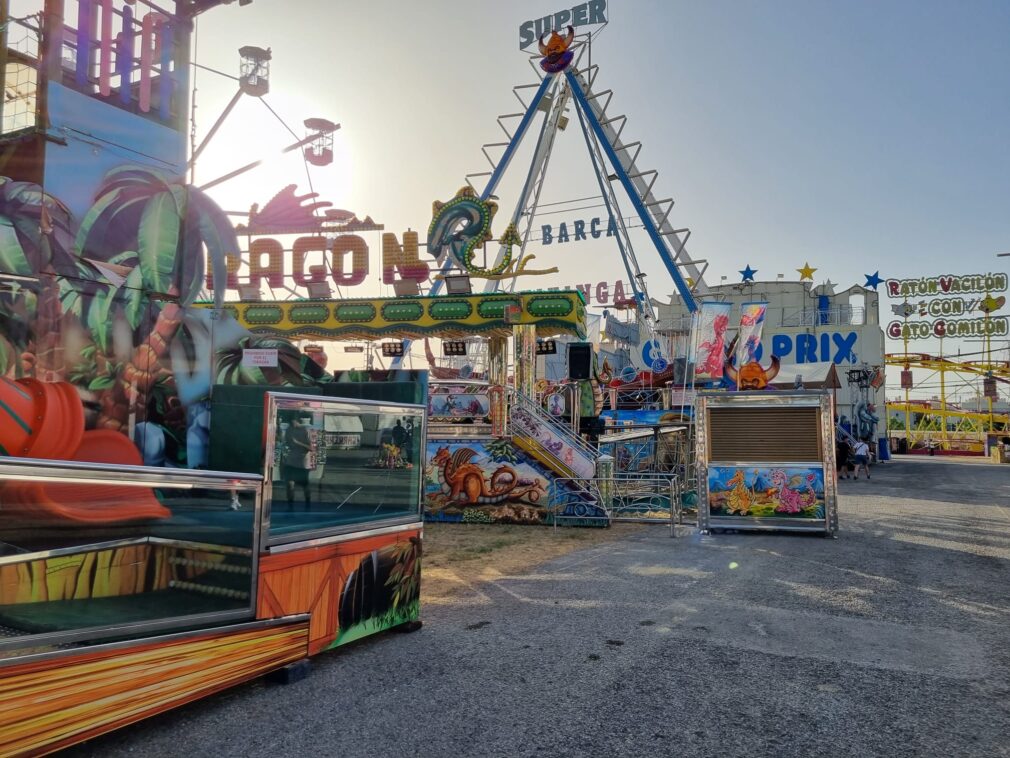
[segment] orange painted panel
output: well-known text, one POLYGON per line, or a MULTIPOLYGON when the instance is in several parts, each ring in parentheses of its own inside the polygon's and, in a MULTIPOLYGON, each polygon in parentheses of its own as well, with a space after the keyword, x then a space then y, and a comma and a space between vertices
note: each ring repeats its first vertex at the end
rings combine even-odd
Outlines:
POLYGON ((305 621, 262 629, 220 630, 181 640, 139 642, 124 648, 94 652, 83 649, 79 654, 33 663, 0 667, 0 699, 5 705, 0 711, 0 756, 39 754, 60 749, 206 696, 305 657, 308 651, 308 626, 305 621))

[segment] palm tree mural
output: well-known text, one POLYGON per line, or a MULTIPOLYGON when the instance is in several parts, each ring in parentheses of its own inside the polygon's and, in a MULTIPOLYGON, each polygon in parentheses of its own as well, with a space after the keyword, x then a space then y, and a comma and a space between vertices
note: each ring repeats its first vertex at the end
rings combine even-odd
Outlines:
MULTIPOLYGON (((238 254, 238 238, 224 213, 207 195, 156 170, 143 167, 120 167, 109 172, 96 194, 95 203, 84 217, 75 239, 80 261, 119 273, 119 284, 102 284, 91 296, 83 297, 71 287, 64 290, 64 309, 78 316, 92 336, 95 349, 89 356, 96 364, 84 366, 80 373, 96 371, 90 389, 100 392, 100 426, 123 431, 133 410, 142 421, 153 393, 174 393, 173 381, 168 364, 169 346, 180 331, 184 309, 197 298, 203 286, 205 259, 210 259, 216 282, 225 280, 225 256, 238 254)), ((223 288, 215 289, 216 304, 221 305, 223 288)))
POLYGON ((38 278, 38 284, 28 284, 10 280, 0 290, 0 369, 0 375, 23 373, 26 367, 45 379, 61 378, 63 369, 62 350, 59 338, 61 313, 57 277, 71 279, 91 279, 94 275, 74 257, 74 218, 67 207, 36 184, 0 177, 0 272, 17 276, 38 278))

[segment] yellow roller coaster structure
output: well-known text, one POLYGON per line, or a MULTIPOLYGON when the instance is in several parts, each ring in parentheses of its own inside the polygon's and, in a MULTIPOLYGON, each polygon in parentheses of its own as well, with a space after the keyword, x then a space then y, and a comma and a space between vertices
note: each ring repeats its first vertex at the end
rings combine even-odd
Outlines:
POLYGON ((988 408, 971 410, 949 404, 946 397, 947 375, 983 377, 994 388, 1000 384, 1010 385, 1010 362, 1004 361, 993 362, 955 361, 942 356, 908 352, 887 354, 885 360, 888 366, 899 366, 905 371, 919 369, 932 372, 925 381, 938 376, 940 381, 939 400, 909 400, 909 386, 904 382, 905 402, 887 402, 888 435, 893 438, 905 439, 909 451, 933 448, 953 452, 982 454, 988 435, 1010 435, 1010 414, 993 412, 993 400, 991 396, 986 398, 988 408), (898 419, 898 425, 893 423, 892 418, 898 419))

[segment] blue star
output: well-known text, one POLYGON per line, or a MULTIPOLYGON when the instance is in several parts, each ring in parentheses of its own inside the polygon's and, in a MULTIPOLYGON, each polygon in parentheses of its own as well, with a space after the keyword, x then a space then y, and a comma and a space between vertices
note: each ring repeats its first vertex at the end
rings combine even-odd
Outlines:
POLYGON ((751 269, 749 263, 744 270, 740 270, 739 272, 742 276, 742 281, 747 282, 754 282, 754 276, 758 271, 755 269, 751 269))
POLYGON ((871 287, 876 291, 879 284, 883 283, 884 280, 879 277, 879 270, 870 275, 864 275, 866 282, 864 287, 868 288, 871 287))

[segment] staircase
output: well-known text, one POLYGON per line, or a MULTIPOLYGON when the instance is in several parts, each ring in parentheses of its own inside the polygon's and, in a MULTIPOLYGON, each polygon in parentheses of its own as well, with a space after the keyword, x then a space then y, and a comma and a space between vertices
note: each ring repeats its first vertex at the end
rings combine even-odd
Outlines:
POLYGON ((545 412, 538 403, 519 392, 510 393, 509 408, 509 431, 516 445, 561 477, 572 479, 591 479, 595 477, 598 451, 587 443, 579 436, 545 412))

